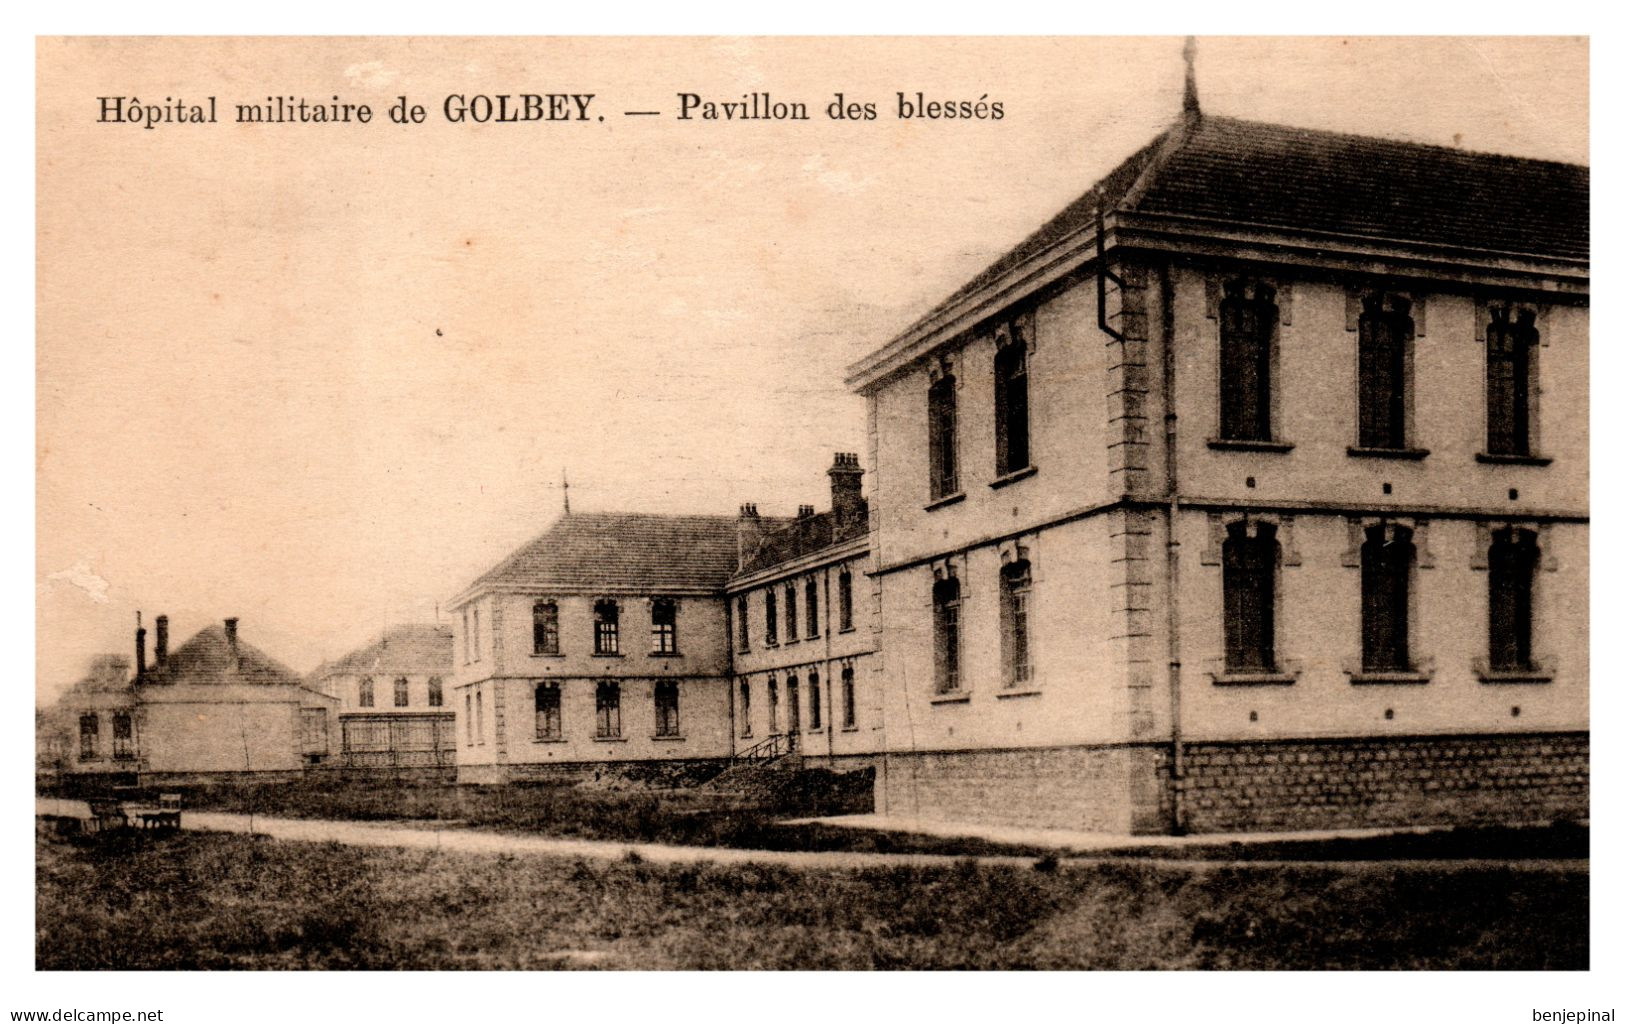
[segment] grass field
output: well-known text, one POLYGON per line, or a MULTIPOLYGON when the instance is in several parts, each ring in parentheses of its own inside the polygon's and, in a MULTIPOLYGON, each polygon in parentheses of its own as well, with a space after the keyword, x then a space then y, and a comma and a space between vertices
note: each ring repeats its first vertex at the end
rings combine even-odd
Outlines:
POLYGON ((807 870, 752 866, 674 866, 534 857, 494 857, 286 842, 235 835, 183 833, 71 840, 42 834, 38 840, 36 955, 39 969, 337 968, 516 969, 559 967, 743 969, 916 968, 1586 969, 1589 877, 1584 872, 1398 863, 1196 867, 1151 859, 1045 870, 980 866, 968 860, 946 868, 807 870))

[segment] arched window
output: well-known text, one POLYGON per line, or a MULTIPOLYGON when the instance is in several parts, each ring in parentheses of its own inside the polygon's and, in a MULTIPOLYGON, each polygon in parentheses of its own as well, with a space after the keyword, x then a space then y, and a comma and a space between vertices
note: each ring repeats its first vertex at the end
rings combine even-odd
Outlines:
POLYGON ((1524 456, 1531 455, 1532 438, 1531 419, 1535 355, 1538 351, 1539 334, 1534 325, 1534 314, 1528 310, 1518 310, 1516 322, 1512 318, 1512 311, 1505 307, 1490 307, 1490 321, 1485 330, 1488 446, 1489 454, 1524 456))
POLYGON ((463 660, 464 664, 470 663, 472 650, 470 626, 470 611, 465 608, 462 614, 462 624, 463 660))
POLYGON ((617 602, 611 599, 601 599, 594 604, 594 653, 600 655, 619 654, 619 608, 617 602))
POLYGON ((852 575, 849 569, 843 566, 838 578, 838 594, 840 625, 840 631, 847 631, 853 629, 853 584, 852 575))
POLYGON ((475 731, 472 693, 465 693, 465 707, 464 711, 465 731, 465 744, 471 747, 474 743, 474 729, 475 731))
POLYGON ((787 732, 791 734, 798 734, 801 729, 800 687, 799 677, 794 672, 786 676, 787 732))
POLYGON ((480 627, 480 616, 479 609, 475 608, 472 613, 472 628, 473 662, 480 662, 482 653, 480 627))
POLYGON ((1369 672, 1410 672, 1409 629, 1410 574, 1415 552, 1410 530, 1402 526, 1377 525, 1368 529, 1361 550, 1362 587, 1362 667, 1369 672))
POLYGON ((775 646, 778 642, 777 625, 777 614, 776 591, 770 587, 764 590, 766 626, 766 644, 775 646))
POLYGON ((1220 436, 1224 440, 1271 441, 1272 353, 1278 316, 1273 290, 1268 284, 1233 281, 1225 284, 1219 312, 1220 328, 1220 436))
POLYGON ((534 697, 534 713, 535 735, 538 740, 553 740, 562 739, 562 706, 560 685, 555 682, 541 682, 536 685, 534 697))
POLYGON ((809 728, 813 730, 818 730, 822 728, 822 696, 820 674, 814 670, 809 672, 808 682, 809 728))
POLYGON ((933 608, 934 671, 935 688, 938 693, 952 693, 960 690, 960 586, 957 578, 949 577, 936 581, 932 590, 933 608))
POLYGON ((1489 648, 1491 669, 1498 671, 1527 671, 1533 669, 1533 592, 1539 553, 1536 536, 1532 531, 1506 527, 1493 533, 1489 553, 1489 648))
POLYGON ((1250 536, 1248 522, 1230 524, 1222 550, 1226 671, 1233 673, 1266 673, 1276 671, 1274 632, 1276 572, 1279 551, 1273 524, 1256 523, 1250 536))
POLYGON ((484 713, 483 690, 475 689, 475 722, 476 742, 482 745, 486 742, 486 735, 484 727, 485 718, 484 713))
POLYGON ((842 668, 841 675, 843 702, 843 729, 855 729, 857 724, 856 709, 855 680, 855 673, 852 665, 846 665, 842 668))
POLYGON ((769 713, 769 726, 770 734, 776 734, 780 731, 779 724, 779 692, 777 678, 771 674, 768 679, 769 713))
POLYGON ((928 432, 930 495, 933 500, 949 496, 959 491, 957 467, 957 406, 954 375, 945 374, 931 384, 928 394, 928 432))
POLYGON ((680 737, 679 702, 679 684, 673 680, 660 680, 654 686, 655 735, 659 737, 680 737))
POLYGON ((738 651, 743 652, 749 652, 750 646, 749 594, 743 594, 738 597, 737 606, 738 651))
POLYGON ((1002 665, 1005 686, 1011 688, 1030 685, 1033 681, 1029 623, 1032 582, 1030 564, 1024 559, 1006 565, 1000 573, 1001 593, 1000 612, 1002 665))
POLYGON ((1365 448, 1397 450, 1407 448, 1406 395, 1408 380, 1409 348, 1414 331, 1409 301, 1402 297, 1371 296, 1365 299, 1359 322, 1359 444, 1365 448))
POLYGON ((1030 462, 1027 366, 1027 345, 1018 328, 1012 324, 1008 342, 999 349, 994 360, 995 389, 996 473, 1002 476, 1027 468, 1030 462))
POLYGON ((125 760, 133 759, 135 755, 133 739, 133 718, 128 712, 117 712, 112 715, 112 755, 114 759, 125 760))
POLYGON ((806 606, 806 635, 809 639, 819 636, 819 607, 817 577, 807 578, 804 589, 806 606))
POLYGON ((652 603, 651 612, 653 651, 658 654, 674 654, 678 653, 677 642, 677 604, 672 598, 657 598, 652 603))
POLYGON ((98 744, 99 736, 99 717, 96 713, 82 714, 79 720, 80 744, 80 751, 79 756, 81 760, 92 760, 99 756, 98 744))
POLYGON ((740 734, 741 738, 748 738, 752 735, 751 722, 751 692, 749 680, 741 679, 739 686, 739 695, 740 701, 739 706, 740 734))
POLYGON ((533 605, 533 653, 541 655, 557 655, 560 651, 560 642, 557 604, 553 601, 536 601, 533 605))
POLYGON ((371 677, 363 677, 358 683, 358 707, 374 707, 374 684, 371 677))
POLYGON ((393 683, 393 702, 395 707, 409 707, 409 683, 405 677, 399 677, 393 683))
POLYGON ((596 688, 596 735, 600 738, 617 738, 621 736, 620 689, 618 682, 600 681, 596 688))
POLYGON ((793 581, 784 584, 784 599, 785 637, 786 641, 796 641, 798 637, 798 622, 796 586, 793 581))
POLYGON ((428 683, 427 701, 429 707, 443 707, 443 684, 440 677, 431 677, 428 683))

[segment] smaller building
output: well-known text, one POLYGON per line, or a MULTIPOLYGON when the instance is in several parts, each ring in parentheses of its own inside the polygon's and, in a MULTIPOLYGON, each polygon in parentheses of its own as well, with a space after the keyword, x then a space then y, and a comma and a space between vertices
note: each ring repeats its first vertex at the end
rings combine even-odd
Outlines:
POLYGON ((406 768, 455 766, 455 715, 447 700, 446 684, 453 670, 453 637, 451 627, 439 624, 405 624, 392 627, 366 646, 318 667, 308 679, 309 686, 337 702, 338 766, 353 768, 406 768))
POLYGON ((292 775, 329 757, 333 699, 306 687, 294 672, 239 637, 237 618, 203 629, 173 652, 168 649, 168 617, 157 617, 154 664, 146 663, 146 630, 137 625, 134 673, 123 657, 105 655, 92 663, 90 672, 41 718, 46 731, 67 735, 57 770, 69 777, 107 777, 140 784, 209 780, 216 777, 292 775))

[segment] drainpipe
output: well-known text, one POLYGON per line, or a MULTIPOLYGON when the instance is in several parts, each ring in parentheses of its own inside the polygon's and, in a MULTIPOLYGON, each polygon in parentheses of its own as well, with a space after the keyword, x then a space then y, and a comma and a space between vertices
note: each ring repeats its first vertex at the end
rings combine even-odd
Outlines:
POLYGON ((1179 597, 1180 592, 1178 523, 1179 507, 1177 437, 1175 338, 1173 282, 1170 265, 1166 261, 1159 267, 1159 282, 1162 355, 1162 398, 1165 426, 1165 488, 1168 501, 1166 512, 1167 541, 1166 546, 1168 670, 1170 708, 1171 774, 1171 831, 1179 835, 1185 831, 1184 797, 1185 757, 1181 716, 1181 663, 1179 597))

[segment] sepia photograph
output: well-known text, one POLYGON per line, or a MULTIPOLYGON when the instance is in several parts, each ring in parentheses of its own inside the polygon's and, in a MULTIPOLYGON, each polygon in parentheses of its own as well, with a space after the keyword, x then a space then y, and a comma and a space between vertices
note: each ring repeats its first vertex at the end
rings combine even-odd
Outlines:
POLYGON ((493 971, 1588 971, 1590 967, 1590 40, 1582 36, 906 36, 424 37, 41 36, 36 42, 34 972, 493 971))

